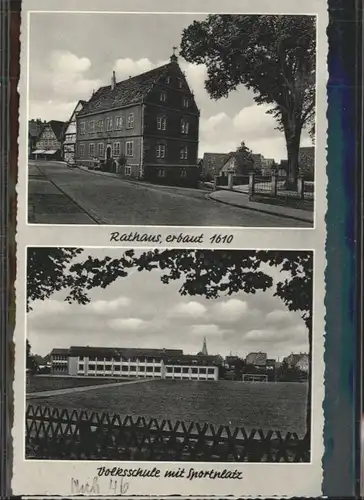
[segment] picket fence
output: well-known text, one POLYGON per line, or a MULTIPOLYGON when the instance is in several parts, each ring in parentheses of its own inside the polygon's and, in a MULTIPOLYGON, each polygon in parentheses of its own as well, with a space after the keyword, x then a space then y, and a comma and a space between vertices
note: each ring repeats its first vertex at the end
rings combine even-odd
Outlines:
POLYGON ((210 424, 188 423, 181 421, 172 422, 168 420, 159 421, 153 418, 122 416, 115 414, 70 410, 29 404, 26 411, 26 455, 27 459, 84 460, 203 461, 216 462, 308 462, 310 458, 309 445, 307 437, 300 439, 296 433, 288 433, 284 435, 278 431, 265 431, 254 429, 248 432, 243 427, 215 426, 210 424))

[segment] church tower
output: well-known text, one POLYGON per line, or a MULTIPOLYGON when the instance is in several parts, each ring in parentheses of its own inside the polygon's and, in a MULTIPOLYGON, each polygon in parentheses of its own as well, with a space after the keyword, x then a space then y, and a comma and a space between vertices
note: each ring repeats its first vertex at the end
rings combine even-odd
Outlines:
POLYGON ((207 337, 204 337, 202 350, 201 353, 203 355, 208 355, 207 347, 206 338, 207 337))

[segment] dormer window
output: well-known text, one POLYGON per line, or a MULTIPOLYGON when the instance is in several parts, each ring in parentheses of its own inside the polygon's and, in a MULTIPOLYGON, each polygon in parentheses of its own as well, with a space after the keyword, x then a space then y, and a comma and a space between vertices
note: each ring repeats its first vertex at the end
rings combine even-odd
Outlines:
POLYGON ((179 88, 183 88, 183 81, 180 77, 178 80, 178 84, 179 88))
POLYGON ((185 96, 183 98, 183 106, 184 108, 188 108, 189 106, 189 98, 185 96))
POLYGON ((160 130, 166 130, 166 126, 167 120, 165 116, 158 116, 157 119, 157 129, 160 130))
POLYGON ((171 83, 171 78, 172 77, 168 76, 166 78, 166 83, 169 84, 171 83))
POLYGON ((160 94, 160 101, 162 102, 166 102, 167 98, 167 94, 166 91, 161 91, 160 94))

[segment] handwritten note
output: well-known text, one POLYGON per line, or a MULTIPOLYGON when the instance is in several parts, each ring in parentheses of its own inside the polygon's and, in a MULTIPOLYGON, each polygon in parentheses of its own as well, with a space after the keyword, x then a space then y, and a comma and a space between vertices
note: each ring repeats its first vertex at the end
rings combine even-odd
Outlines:
POLYGON ((142 233, 136 232, 122 233, 118 231, 110 232, 110 242, 119 243, 142 243, 165 244, 202 244, 208 241, 212 244, 217 245, 229 245, 233 242, 234 238, 233 234, 216 233, 206 236, 202 233, 196 235, 182 232, 171 233, 166 235, 150 233, 142 233))

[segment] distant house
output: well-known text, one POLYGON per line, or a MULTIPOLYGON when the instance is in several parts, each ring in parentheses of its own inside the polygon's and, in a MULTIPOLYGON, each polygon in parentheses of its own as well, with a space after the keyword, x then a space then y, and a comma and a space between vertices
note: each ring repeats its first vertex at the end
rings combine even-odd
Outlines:
POLYGON ((262 173, 263 163, 264 157, 260 154, 252 154, 254 165, 254 170, 258 173, 262 173))
POLYGON ((229 153, 205 153, 202 162, 202 174, 203 178, 212 178, 219 175, 222 167, 229 156, 229 153))
POLYGON ((264 176, 270 175, 272 172, 272 168, 274 167, 275 163, 274 159, 268 158, 264 158, 263 156, 261 166, 261 174, 264 176))
POLYGON ((255 170, 255 166, 254 162, 253 155, 247 155, 246 152, 241 152, 237 151, 229 154, 222 167, 220 171, 220 176, 226 176, 230 173, 233 173, 235 175, 248 175, 250 172, 255 170))
POLYGON ((33 119, 28 121, 28 157, 30 157, 33 150, 35 150, 37 140, 42 129, 42 128, 46 122, 42 122, 40 119, 34 120, 33 119))
POLYGON ((315 149, 312 145, 312 147, 301 147, 299 150, 299 174, 306 180, 313 181, 314 179, 315 154, 315 149))
POLYGON ((307 353, 291 353, 290 355, 285 358, 284 357, 284 362, 287 366, 289 369, 295 368, 303 372, 308 372, 309 370, 309 358, 307 353))
POLYGON ((232 369, 243 360, 237 356, 226 356, 225 359, 225 367, 229 369, 232 369))
POLYGON ((279 164, 280 165, 276 165, 275 170, 275 174, 279 176, 277 177, 287 177, 288 169, 288 160, 281 160, 279 164))
POLYGON ((77 104, 68 122, 65 127, 63 147, 63 159, 67 162, 75 160, 76 140, 76 117, 78 113, 82 110, 84 105, 86 101, 80 100, 77 104))
POLYGON ((62 121, 52 120, 44 124, 36 142, 36 149, 32 153, 32 157, 36 159, 60 160, 62 157, 62 151, 64 131, 65 124, 62 121))
POLYGON ((247 355, 245 362, 247 366, 247 371, 251 365, 253 367, 258 371, 264 371, 266 370, 267 360, 267 354, 263 352, 252 352, 247 355))

